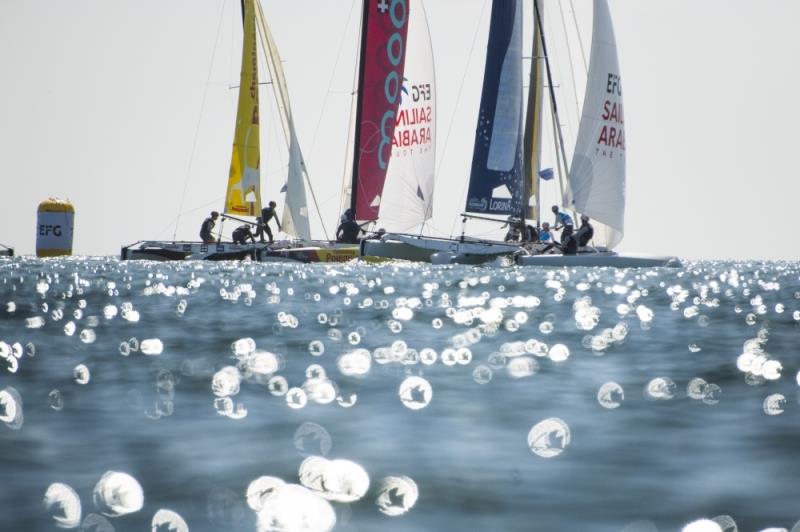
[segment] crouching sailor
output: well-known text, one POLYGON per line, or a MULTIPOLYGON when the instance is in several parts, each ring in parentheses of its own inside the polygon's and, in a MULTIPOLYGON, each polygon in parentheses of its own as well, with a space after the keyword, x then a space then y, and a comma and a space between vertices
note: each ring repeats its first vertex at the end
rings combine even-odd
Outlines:
POLYGON ((233 243, 243 245, 247 243, 248 239, 253 243, 255 243, 255 238, 251 231, 249 224, 244 224, 235 229, 232 234, 233 243))

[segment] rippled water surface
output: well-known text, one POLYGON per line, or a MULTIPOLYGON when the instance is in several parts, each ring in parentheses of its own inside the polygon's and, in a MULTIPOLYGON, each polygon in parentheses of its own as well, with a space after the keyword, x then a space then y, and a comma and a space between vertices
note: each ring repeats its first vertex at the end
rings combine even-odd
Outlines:
POLYGON ((800 263, 699 262, 676 270, 553 269, 414 265, 315 265, 228 263, 125 263, 110 259, 37 260, 17 258, 0 264, 0 530, 175 531, 337 530, 346 531, 672 531, 705 517, 696 530, 792 530, 800 516, 800 403, 800 263))

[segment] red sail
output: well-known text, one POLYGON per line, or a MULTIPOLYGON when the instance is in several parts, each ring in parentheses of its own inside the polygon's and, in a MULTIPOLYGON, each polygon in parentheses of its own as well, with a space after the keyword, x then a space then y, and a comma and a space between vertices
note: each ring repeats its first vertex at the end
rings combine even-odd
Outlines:
POLYGON ((403 90, 403 81, 410 0, 365 0, 363 17, 355 143, 354 171, 351 204, 357 220, 368 220, 377 218, 387 169, 392 151, 392 141, 403 90))

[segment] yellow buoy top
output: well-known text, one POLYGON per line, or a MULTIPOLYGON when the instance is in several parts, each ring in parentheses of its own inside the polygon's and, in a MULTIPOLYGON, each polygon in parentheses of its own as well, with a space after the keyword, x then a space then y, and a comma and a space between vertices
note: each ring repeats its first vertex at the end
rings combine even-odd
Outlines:
POLYGON ((73 205, 67 200, 62 200, 54 198, 50 198, 41 202, 38 207, 38 212, 51 212, 74 213, 75 211, 73 205))

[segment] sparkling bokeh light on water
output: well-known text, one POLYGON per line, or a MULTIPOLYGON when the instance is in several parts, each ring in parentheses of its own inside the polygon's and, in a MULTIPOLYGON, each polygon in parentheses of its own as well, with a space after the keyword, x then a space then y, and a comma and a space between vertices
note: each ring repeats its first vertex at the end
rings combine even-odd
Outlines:
POLYGON ((103 258, 13 259, 0 261, 0 530, 166 531, 443 531, 447 530, 648 532, 659 531, 800 531, 800 263, 696 262, 679 269, 561 269, 381 264, 142 263, 103 258))

